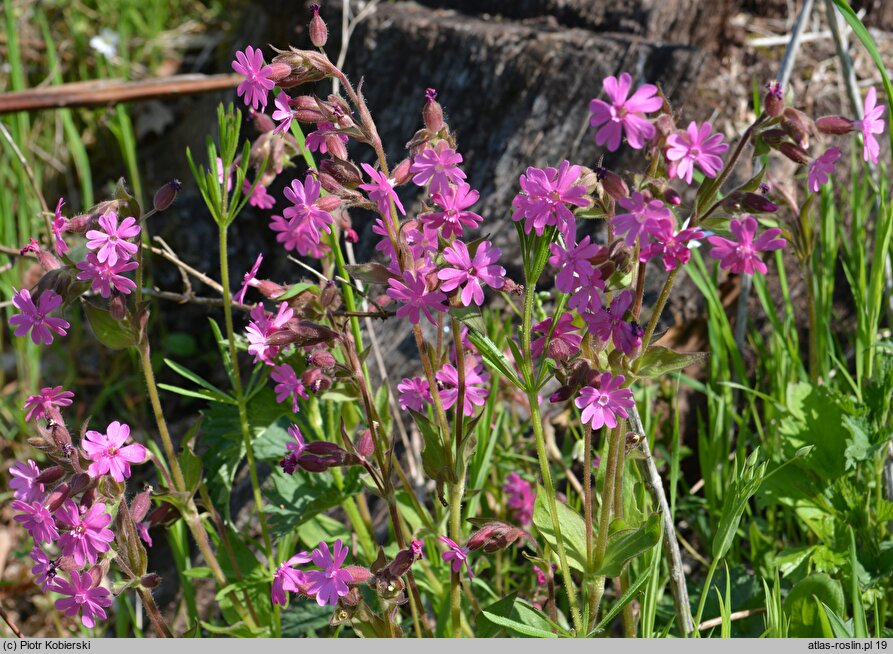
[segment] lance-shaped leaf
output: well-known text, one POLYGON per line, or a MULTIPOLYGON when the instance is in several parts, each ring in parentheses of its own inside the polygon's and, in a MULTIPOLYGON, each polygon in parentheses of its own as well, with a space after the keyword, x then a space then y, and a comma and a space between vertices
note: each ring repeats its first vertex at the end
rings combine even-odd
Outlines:
POLYGON ((661 514, 653 513, 643 525, 636 529, 621 528, 610 534, 605 556, 595 575, 600 576, 615 577, 620 575, 625 564, 656 546, 660 542, 661 534, 661 514))
POLYGON ((676 352, 665 347, 656 345, 650 345, 642 356, 640 367, 636 374, 640 378, 654 378, 676 370, 682 370, 703 360, 709 355, 705 352, 698 352, 684 353, 676 352))
POLYGON ((88 302, 84 304, 85 313, 96 338, 105 346, 111 349, 124 349, 138 344, 137 336, 126 318, 117 320, 106 310, 88 302))
POLYGON ((352 278, 368 283, 382 285, 386 285, 391 278, 397 278, 397 276, 390 272, 384 265, 374 262, 369 263, 346 265, 345 268, 352 278))

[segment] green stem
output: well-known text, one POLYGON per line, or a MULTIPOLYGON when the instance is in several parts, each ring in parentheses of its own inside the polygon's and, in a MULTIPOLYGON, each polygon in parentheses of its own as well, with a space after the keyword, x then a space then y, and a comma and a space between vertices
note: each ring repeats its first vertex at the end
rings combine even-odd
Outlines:
MULTIPOLYGON (((642 354, 646 351, 656 328, 657 324, 671 292, 680 268, 676 268, 669 273, 656 303, 652 311, 650 320, 642 340, 642 354)), ((637 372, 643 359, 640 355, 633 365, 633 372, 637 372)))
MULTIPOLYGON (((239 370, 232 311, 232 300, 230 292, 227 243, 227 226, 219 223, 219 239, 221 283, 223 292, 223 302, 225 325, 231 363, 233 388, 238 406, 240 426, 244 442, 254 501, 260 525, 269 568, 275 574, 276 562, 266 517, 263 511, 263 501, 247 413, 247 404, 239 370)), ((281 633, 280 614, 278 605, 274 605, 274 615, 273 636, 278 637, 281 633)))
POLYGON ((697 613, 694 622, 694 630, 695 634, 699 633, 698 628, 701 622, 703 612, 715 572, 717 566, 720 559, 718 558, 714 558, 709 567, 699 602, 697 613))
MULTIPOLYGON (((461 338, 461 331, 457 321, 452 318, 452 329, 456 354, 458 385, 456 402, 453 407, 454 413, 454 439, 456 454, 456 482, 450 484, 449 493, 450 514, 449 521, 450 538, 457 543, 461 542, 461 517, 462 503, 465 487, 466 466, 465 462, 463 440, 464 403, 465 399, 465 363, 464 348, 461 338)), ((451 576, 451 609, 453 637, 457 638, 461 636, 461 589, 459 574, 454 572, 451 576)))
POLYGON ((585 636, 582 618, 578 605, 574 583, 568 563, 566 551, 558 518, 556 495, 550 470, 540 409, 537 390, 533 385, 532 374, 533 367, 530 348, 535 280, 526 280, 521 335, 527 389, 526 393, 530 407, 532 425, 534 433, 537 453, 553 529, 555 535, 559 561, 573 624, 578 636, 585 636))
MULTIPOLYGON (((600 567, 606 553, 611 519, 614 506, 614 494, 616 486, 616 477, 618 465, 621 426, 619 425, 610 432, 608 459, 606 464, 605 475, 601 500, 601 508, 599 520, 599 528, 592 565, 595 570, 600 567)), ((596 624, 599 606, 604 592, 605 576, 597 576, 589 598, 590 605, 589 612, 591 626, 596 624)))

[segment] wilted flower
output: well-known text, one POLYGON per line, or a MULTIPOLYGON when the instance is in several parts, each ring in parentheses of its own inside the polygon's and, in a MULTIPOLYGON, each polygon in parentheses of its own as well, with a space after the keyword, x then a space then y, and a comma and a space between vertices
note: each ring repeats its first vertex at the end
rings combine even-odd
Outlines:
POLYGON ((27 412, 26 417, 26 421, 30 421, 35 418, 40 418, 47 417, 48 411, 51 407, 62 407, 71 406, 74 395, 72 392, 63 390, 62 386, 46 387, 41 389, 39 395, 32 395, 27 398, 23 408, 27 412))
POLYGON ((294 566, 311 562, 311 558, 306 551, 298 553, 280 565, 275 573, 271 591, 272 603, 285 606, 287 602, 287 595, 286 591, 293 592, 300 592, 307 588, 307 579, 302 571, 294 569, 294 566))
POLYGON ((233 301, 239 304, 244 304, 245 295, 249 286, 257 286, 259 283, 256 277, 263 260, 263 255, 261 252, 258 256, 255 262, 252 266, 249 271, 244 274, 242 285, 238 293, 233 297, 233 301))
MULTIPOLYGON (((555 344, 560 344, 561 348, 570 354, 578 351, 582 341, 582 336, 577 333, 577 327, 573 325, 573 317, 570 313, 566 312, 561 314, 549 340, 549 355, 555 354, 555 344)), ((542 354, 545 347, 549 330, 552 326, 552 317, 532 326, 532 331, 542 335, 531 342, 531 357, 536 358, 542 354)))
POLYGON ((274 388, 277 402, 281 403, 291 396, 292 402, 292 410, 295 414, 299 411, 298 398, 309 399, 304 385, 298 378, 293 368, 287 364, 281 364, 273 369, 270 378, 277 382, 274 388))
POLYGON ((67 223, 61 212, 62 207, 64 204, 64 198, 59 198, 54 214, 54 219, 52 224, 52 228, 56 252, 60 257, 70 249, 63 239, 62 234, 65 229, 67 223))

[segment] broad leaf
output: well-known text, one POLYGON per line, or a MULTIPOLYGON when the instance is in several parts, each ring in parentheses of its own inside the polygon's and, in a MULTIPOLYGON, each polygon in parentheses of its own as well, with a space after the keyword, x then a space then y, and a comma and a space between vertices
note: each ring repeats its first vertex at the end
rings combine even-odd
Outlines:
POLYGON ((138 344, 136 331, 131 327, 126 319, 117 320, 106 310, 85 301, 84 308, 87 319, 96 338, 106 347, 113 349, 124 349, 138 344))
MULTIPOLYGON (((587 571, 586 552, 585 524, 582 517, 575 511, 561 502, 557 502, 556 506, 561 534, 570 566, 582 572, 587 571)), ((547 500, 547 495, 543 487, 539 486, 535 502, 533 520, 534 524, 553 550, 557 552, 557 541, 547 500)))
POLYGON ((620 575, 625 564, 656 546, 660 542, 661 534, 661 514, 653 513, 643 525, 636 529, 622 529, 610 535, 604 560, 595 574, 599 576, 615 577, 620 575))

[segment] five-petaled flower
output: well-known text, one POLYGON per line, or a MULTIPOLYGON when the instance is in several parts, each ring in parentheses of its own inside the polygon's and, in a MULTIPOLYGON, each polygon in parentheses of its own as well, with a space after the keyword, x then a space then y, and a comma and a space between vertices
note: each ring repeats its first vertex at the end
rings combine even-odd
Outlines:
POLYGON ((834 168, 834 164, 840 159, 841 155, 840 147, 831 147, 811 162, 808 170, 807 179, 808 188, 811 192, 815 193, 819 192, 821 186, 827 183, 834 168))
POLYGON ((863 159, 877 165, 880 147, 875 135, 883 133, 885 126, 882 118, 884 111, 884 104, 877 105, 877 94, 875 88, 870 87, 863 104, 863 119, 854 123, 860 129, 863 137, 863 159))
POLYGON ((598 255, 601 249, 598 244, 592 243, 589 235, 585 236, 578 244, 576 240, 576 226, 572 221, 565 235, 566 246, 554 242, 549 245, 552 255, 549 259, 549 264, 558 269, 555 281, 556 288, 563 293, 572 293, 582 285, 592 285, 592 278, 595 270, 589 260, 598 255))
POLYGON ((279 122, 279 123, 272 133, 285 132, 289 131, 294 115, 294 111, 289 104, 290 98, 285 92, 280 92, 274 100, 274 105, 275 109, 272 114, 272 119, 279 122))
POLYGON ((61 296, 51 289, 47 289, 40 294, 36 306, 28 289, 17 291, 13 288, 14 294, 12 300, 13 304, 21 313, 13 315, 9 320, 9 324, 15 328, 14 332, 15 336, 25 336, 30 330, 32 341, 36 344, 51 344, 54 339, 53 332, 65 337, 70 324, 63 319, 47 316, 61 305, 63 300, 61 296))
POLYGON ((87 455, 92 462, 87 471, 91 477, 96 478, 108 473, 115 481, 120 483, 131 476, 130 463, 138 464, 143 463, 148 459, 148 451, 143 445, 136 443, 125 445, 130 436, 130 426, 113 420, 108 426, 105 434, 94 430, 87 431, 81 444, 87 455))
MULTIPOLYGON (((472 416, 476 406, 483 406, 489 394, 489 390, 486 385, 489 380, 489 375, 483 367, 474 365, 474 361, 471 357, 465 356, 465 380, 463 410, 465 416, 472 416)), ((451 408, 458 402, 459 378, 457 369, 451 364, 445 364, 435 375, 436 379, 443 387, 440 393, 444 410, 451 408)))
POLYGON ((433 227, 441 229, 443 237, 461 236, 465 228, 474 229, 483 219, 481 215, 467 210, 479 200, 479 192, 473 189, 465 182, 449 188, 444 193, 434 193, 431 199, 440 210, 421 215, 420 220, 433 227))
POLYGON ((41 471, 33 460, 29 459, 25 462, 15 462, 9 469, 9 473, 12 478, 9 485, 13 492, 14 498, 27 503, 38 502, 44 498, 45 494, 45 490, 44 485, 36 481, 41 471))
POLYGON ((310 562, 311 558, 305 550, 297 553, 279 566, 274 576, 271 593, 272 603, 283 606, 287 605, 287 592, 305 592, 308 585, 307 579, 303 571, 295 570, 294 566, 301 565, 310 562))
POLYGON ((617 236, 623 236, 626 244, 632 246, 640 236, 651 231, 659 222, 666 222, 672 225, 674 220, 672 211, 664 205, 662 201, 654 199, 648 200, 641 192, 633 192, 630 197, 618 199, 618 204, 627 213, 618 213, 612 218, 611 223, 617 236))
POLYGON ((398 401, 401 409, 405 411, 410 410, 417 412, 421 412, 425 406, 432 402, 428 380, 420 376, 412 378, 405 378, 398 384, 397 389, 399 393, 398 401))
POLYGON ((575 217, 567 205, 586 207, 590 202, 585 198, 586 186, 578 183, 582 170, 580 166, 572 165, 566 160, 558 168, 550 167, 543 169, 528 167, 525 174, 520 177, 521 192, 513 200, 514 211, 512 217, 514 221, 524 220, 524 231, 528 234, 534 230, 538 236, 542 236, 546 227, 555 226, 563 233, 567 232, 575 217))
POLYGON ((237 86, 237 95, 243 98, 245 104, 256 110, 260 107, 266 107, 268 92, 274 88, 275 83, 269 76, 274 72, 271 66, 265 65, 263 55, 260 49, 256 49, 249 45, 244 51, 236 51, 236 59, 232 63, 232 69, 246 78, 237 86))
POLYGON ((705 122, 699 128, 693 120, 685 131, 670 135, 667 139, 667 149, 666 156, 669 162, 668 171, 670 178, 684 178, 687 184, 692 184, 694 166, 697 165, 705 175, 712 178, 717 175, 723 164, 721 156, 728 148, 728 144, 724 143, 722 134, 713 132, 711 123, 705 122))
POLYGON ((610 307, 600 306, 593 312, 584 314, 584 318, 591 332, 604 342, 612 341, 615 348, 629 356, 641 345, 642 332, 637 325, 625 321, 624 316, 631 306, 633 301, 633 295, 628 289, 617 295, 613 300, 610 307))
POLYGON ((64 555, 72 557, 78 566, 84 566, 87 562, 91 565, 96 563, 97 555, 108 551, 114 538, 113 532, 107 528, 113 517, 105 512, 106 505, 98 501, 88 508, 76 505, 72 500, 68 498, 56 512, 55 516, 60 526, 68 529, 59 537, 58 544, 64 555))
MULTIPOLYGON (((573 323, 572 313, 566 312, 561 314, 548 342, 548 354, 557 358, 569 358, 578 351, 582 342, 582 336, 577 333, 578 329, 573 323), (566 353, 567 356, 561 357, 561 353, 566 353)), ((532 331, 541 335, 530 343, 531 355, 534 359, 539 357, 547 346, 547 338, 553 322, 553 318, 548 318, 532 326, 532 331)))
POLYGON ((20 523, 37 544, 43 543, 50 544, 60 537, 52 514, 39 501, 27 502, 20 500, 14 500, 10 506, 17 513, 14 517, 15 521, 20 523))
POLYGON ((274 368, 270 376, 273 381, 277 382, 274 388, 277 402, 282 403, 291 396, 292 411, 295 413, 299 412, 298 398, 309 399, 304 385, 297 376, 292 366, 286 364, 282 364, 274 368))
POLYGON ((48 589, 59 594, 67 596, 55 601, 55 608, 68 616, 76 616, 80 611, 82 624, 86 627, 91 628, 95 625, 96 619, 105 620, 107 615, 104 609, 112 605, 112 597, 109 590, 95 584, 92 576, 89 571, 81 573, 75 570, 69 572, 71 582, 61 577, 56 577, 48 589))
POLYGON ((464 565, 470 580, 474 577, 468 563, 468 557, 469 551, 467 547, 461 547, 454 541, 446 536, 439 536, 438 540, 445 544, 449 549, 442 554, 442 561, 451 563, 451 570, 455 573, 460 573, 464 565))
POLYGON ((27 412, 26 417, 26 421, 30 421, 36 418, 43 418, 48 417, 48 410, 52 407, 65 407, 71 405, 74 395, 72 392, 63 390, 63 386, 43 387, 38 395, 32 395, 27 398, 23 409, 27 412))
POLYGON ((712 258, 720 260, 720 267, 736 274, 753 274, 757 272, 766 275, 767 267, 759 256, 760 252, 771 251, 785 248, 786 240, 779 237, 782 229, 774 228, 764 231, 760 236, 755 238, 758 226, 757 220, 748 214, 739 219, 733 219, 730 223, 730 230, 736 240, 732 240, 718 236, 709 236, 708 241, 714 246, 709 253, 712 258))
POLYGON ((466 178, 465 174, 458 166, 463 160, 462 156, 458 153, 445 141, 441 140, 432 148, 427 148, 414 157, 410 170, 414 175, 412 179, 416 185, 421 186, 428 185, 431 194, 448 192, 451 184, 458 185, 466 178))
POLYGON ((609 151, 615 151, 620 147, 621 137, 624 133, 631 148, 642 149, 646 141, 654 137, 656 129, 645 117, 645 113, 653 112, 660 109, 663 101, 657 93, 657 87, 651 84, 645 84, 639 87, 632 96, 628 96, 632 85, 632 77, 624 71, 619 79, 613 76, 606 77, 603 81, 603 88, 611 103, 596 98, 590 102, 590 124, 594 127, 600 127, 596 134, 596 144, 601 145, 607 144, 609 151))
POLYGON ((495 289, 501 289, 505 283, 505 268, 496 264, 502 251, 492 246, 491 241, 484 241, 479 244, 472 259, 465 243, 460 240, 455 240, 452 245, 444 249, 443 256, 450 267, 445 267, 438 271, 438 278, 442 281, 441 290, 448 292, 461 288, 460 298, 463 305, 468 306, 473 302, 480 307, 484 302, 483 284, 487 285, 495 289))
POLYGON ((59 567, 58 560, 52 559, 39 547, 33 547, 30 553, 30 555, 35 564, 31 569, 31 573, 35 576, 35 582, 42 590, 46 591, 48 583, 52 581, 55 577, 59 567))
POLYGON ((313 550, 311 554, 312 562, 322 569, 306 571, 305 576, 308 583, 307 593, 315 596, 317 602, 320 606, 331 605, 336 605, 340 597, 347 595, 349 591, 348 583, 354 581, 349 571, 341 568, 349 552, 348 547, 339 539, 334 542, 331 552, 326 542, 320 542, 319 547, 313 550))
POLYGON ((84 281, 92 281, 91 287, 93 291, 99 292, 104 299, 110 297, 113 291, 128 296, 136 287, 135 282, 122 274, 134 270, 138 267, 138 262, 119 258, 114 264, 108 261, 100 261, 97 254, 91 252, 87 254, 86 258, 76 264, 78 270, 77 279, 84 281))
POLYGON ((628 418, 627 410, 633 407, 635 403, 630 388, 621 388, 625 381, 624 375, 613 376, 610 372, 606 372, 601 375, 599 387, 587 386, 582 388, 575 404, 582 412, 581 419, 583 423, 589 423, 592 429, 596 430, 606 426, 610 428, 616 427, 618 423, 618 418, 628 418))
POLYGON ((435 323, 431 310, 445 312, 449 308, 445 305, 446 295, 439 290, 428 291, 425 276, 414 271, 405 271, 400 279, 390 278, 388 281, 389 287, 386 292, 389 297, 403 303, 397 310, 396 315, 402 318, 407 316, 412 324, 419 324, 421 313, 433 324, 435 323))
POLYGON ((87 247, 95 252, 96 257, 100 263, 107 263, 112 267, 120 260, 128 261, 138 251, 138 244, 128 241, 141 233, 141 229, 134 217, 124 217, 119 226, 117 215, 111 211, 102 215, 98 221, 103 230, 90 230, 86 232, 87 242, 87 247))
POLYGON ((666 271, 674 270, 681 265, 687 264, 691 256, 691 252, 689 242, 703 237, 704 233, 696 228, 685 228, 677 231, 670 221, 660 221, 650 229, 650 233, 654 240, 640 250, 640 261, 646 262, 660 255, 666 271))
POLYGON ((280 347, 268 344, 268 337, 283 327, 294 316, 294 311, 289 307, 287 302, 281 302, 275 317, 265 311, 264 307, 260 304, 253 308, 250 313, 251 320, 246 329, 246 337, 249 343, 248 352, 255 357, 254 362, 262 361, 268 365, 274 366, 273 358, 278 354, 280 347))
POLYGON ((391 201, 400 213, 405 216, 406 212, 401 202, 394 189, 394 182, 388 178, 385 174, 380 171, 375 169, 367 163, 362 163, 361 166, 370 178, 371 182, 358 185, 359 188, 365 190, 372 201, 376 203, 379 211, 383 216, 389 216, 391 213, 391 201))

